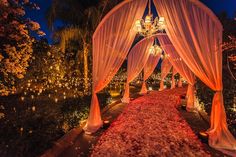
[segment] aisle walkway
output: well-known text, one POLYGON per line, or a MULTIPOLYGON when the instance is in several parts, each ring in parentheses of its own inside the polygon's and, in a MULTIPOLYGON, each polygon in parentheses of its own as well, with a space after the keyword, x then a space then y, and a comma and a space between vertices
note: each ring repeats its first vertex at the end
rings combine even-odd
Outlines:
POLYGON ((173 90, 168 90, 161 92, 155 92, 139 98, 127 105, 123 112, 118 118, 102 136, 94 148, 91 156, 96 157, 104 157, 109 156, 113 157, 132 156, 178 156, 182 157, 184 156, 205 157, 210 156, 204 148, 201 142, 200 142, 187 123, 181 116, 176 107, 178 96, 186 93, 186 89, 177 89, 173 90))

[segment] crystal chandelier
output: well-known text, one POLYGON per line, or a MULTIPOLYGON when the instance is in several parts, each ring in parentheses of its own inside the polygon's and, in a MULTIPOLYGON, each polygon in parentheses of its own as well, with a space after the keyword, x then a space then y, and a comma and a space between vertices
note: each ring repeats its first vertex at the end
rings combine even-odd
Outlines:
POLYGON ((161 59, 167 59, 171 56, 170 55, 165 53, 161 55, 161 59))
POLYGON ((164 17, 158 17, 160 18, 156 17, 157 18, 153 19, 153 14, 151 12, 151 0, 149 0, 149 12, 147 16, 145 17, 145 21, 144 19, 140 19, 136 20, 135 25, 135 31, 141 35, 144 36, 149 36, 159 32, 163 32, 165 28, 165 21, 164 17))
POLYGON ((162 49, 159 45, 156 44, 156 42, 155 40, 155 44, 149 48, 149 54, 154 55, 154 56, 161 55, 163 50, 162 49))

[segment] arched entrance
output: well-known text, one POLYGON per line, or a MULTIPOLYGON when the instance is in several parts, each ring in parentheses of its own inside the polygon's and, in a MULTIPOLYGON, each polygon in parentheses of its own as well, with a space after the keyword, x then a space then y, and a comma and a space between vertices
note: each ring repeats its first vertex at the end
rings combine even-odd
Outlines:
MULTIPOLYGON (((209 144, 213 147, 219 149, 225 149, 236 150, 236 141, 227 128, 226 117, 223 100, 222 89, 223 91, 222 78, 222 51, 221 47, 222 39, 222 33, 223 29, 221 24, 215 15, 207 7, 197 0, 153 0, 159 15, 165 18, 166 24, 166 33, 170 41, 173 45, 177 53, 190 70, 202 81, 215 92, 212 104, 211 122, 211 126, 208 131, 209 137, 209 144)), ((98 100, 96 94, 104 88, 111 80, 121 66, 127 55, 135 38, 136 32, 132 29, 136 20, 142 17, 147 4, 147 0, 127 0, 121 3, 106 15, 96 30, 93 36, 93 94, 91 104, 90 112, 86 127, 84 129, 88 132, 94 132, 102 126, 102 122, 98 100)))

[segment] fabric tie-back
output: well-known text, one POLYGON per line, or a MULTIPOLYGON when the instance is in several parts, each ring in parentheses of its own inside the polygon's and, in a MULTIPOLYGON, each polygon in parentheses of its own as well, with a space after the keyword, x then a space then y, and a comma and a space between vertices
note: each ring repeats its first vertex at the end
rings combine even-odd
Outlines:
POLYGON ((169 60, 169 58, 164 58, 166 59, 163 59, 161 66, 161 78, 160 87, 159 91, 165 90, 164 89, 164 80, 170 71, 172 67, 172 65, 169 60))
POLYGON ((143 84, 141 89, 140 94, 146 94, 148 90, 147 89, 146 84, 146 80, 151 76, 155 69, 160 59, 161 54, 155 55, 150 54, 147 62, 145 66, 144 65, 144 69, 143 72, 144 70, 143 84))
POLYGON ((97 93, 103 89, 110 82, 121 66, 127 55, 136 35, 136 33, 133 28, 136 20, 142 18, 147 4, 147 0, 128 0, 121 3, 109 12, 102 21, 97 28, 93 36, 93 85, 92 98, 89 116, 86 125, 84 129, 86 133, 92 133, 97 131, 101 127, 103 123, 101 117, 99 104, 97 96, 97 93))
POLYGON ((190 69, 199 79, 216 92, 214 96, 212 104, 211 119, 211 126, 208 131, 209 137, 209 145, 215 148, 220 150, 224 149, 231 150, 236 150, 236 141, 235 139, 228 129, 226 119, 226 115, 223 100, 223 96, 222 92, 223 88, 222 79, 222 33, 223 29, 221 23, 213 13, 205 6, 199 1, 195 0, 154 0, 154 3, 160 16, 164 17, 166 22, 166 32, 177 52, 190 69))
MULTIPOLYGON (((168 58, 172 65, 173 65, 173 69, 174 69, 182 76, 186 79, 189 84, 186 96, 187 98, 187 108, 186 106, 187 111, 191 111, 194 110, 194 102, 195 98, 194 91, 195 91, 194 87, 195 81, 195 77, 193 73, 183 61, 177 52, 167 35, 159 35, 158 38, 162 48, 163 48, 164 52, 168 54, 170 57, 168 58)), ((182 82, 181 79, 180 82, 182 82)))
POLYGON ((173 66, 172 73, 172 78, 171 85, 171 89, 174 89, 176 85, 175 78, 174 76, 178 73, 174 67, 173 66))
POLYGON ((148 60, 149 56, 149 48, 153 45, 154 39, 153 37, 149 38, 146 38, 142 40, 133 47, 128 56, 128 60, 127 75, 127 80, 125 88, 125 91, 122 100, 122 102, 126 103, 130 103, 129 83, 131 83, 141 72, 148 60))

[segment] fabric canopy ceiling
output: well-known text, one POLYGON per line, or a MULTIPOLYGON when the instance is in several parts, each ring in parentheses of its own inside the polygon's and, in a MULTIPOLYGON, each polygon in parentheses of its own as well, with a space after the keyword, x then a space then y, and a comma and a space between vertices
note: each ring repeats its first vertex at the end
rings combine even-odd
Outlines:
MULTIPOLYGON (((209 143, 213 148, 221 149, 236 150, 236 142, 234 138, 227 128, 226 117, 223 101, 223 96, 222 92, 223 88, 222 81, 222 51, 221 46, 223 29, 221 24, 217 18, 207 7, 197 0, 153 0, 159 15, 165 18, 166 24, 166 32, 171 42, 174 46, 178 54, 191 71, 208 86, 216 92, 212 103, 211 126, 208 131, 209 135, 209 143)), ((113 9, 101 22, 93 36, 93 93, 89 117, 85 129, 86 132, 95 132, 98 128, 102 126, 102 123, 98 101, 96 94, 104 88, 111 80, 121 66, 128 53, 136 34, 132 28, 134 25, 136 20, 142 17, 147 4, 147 0, 126 0, 113 9)))

